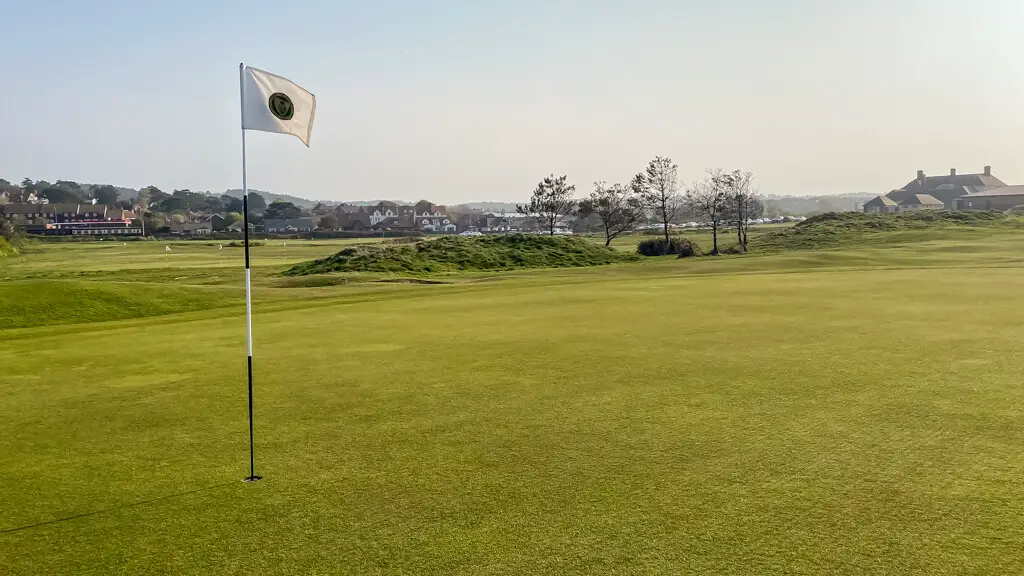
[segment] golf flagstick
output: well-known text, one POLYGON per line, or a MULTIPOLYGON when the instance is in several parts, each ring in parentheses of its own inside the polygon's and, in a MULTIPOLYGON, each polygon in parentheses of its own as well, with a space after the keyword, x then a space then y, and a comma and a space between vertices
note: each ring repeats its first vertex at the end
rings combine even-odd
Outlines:
POLYGON ((308 148, 315 111, 315 96, 288 79, 255 68, 247 67, 240 62, 239 66, 242 163, 243 215, 245 274, 248 403, 250 463, 250 474, 244 481, 252 482, 263 478, 255 474, 254 453, 253 394, 253 350, 248 195, 246 161, 246 129, 297 136, 308 148))
POLYGON ((252 482, 263 478, 255 475, 254 464, 254 435, 253 412, 252 341, 250 262, 249 244, 247 174, 246 163, 245 98, 244 65, 239 63, 240 92, 242 160, 243 212, 243 225, 245 277, 247 356, 248 417, 249 427, 250 473, 245 482, 252 482))

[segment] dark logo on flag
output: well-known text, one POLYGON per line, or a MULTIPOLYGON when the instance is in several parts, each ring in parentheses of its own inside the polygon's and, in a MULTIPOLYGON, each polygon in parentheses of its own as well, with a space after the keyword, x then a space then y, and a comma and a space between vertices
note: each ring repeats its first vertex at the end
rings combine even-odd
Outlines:
POLYGON ((294 114, 294 107, 290 98, 285 94, 279 92, 272 94, 269 98, 268 105, 271 112, 275 117, 281 120, 291 120, 294 114))

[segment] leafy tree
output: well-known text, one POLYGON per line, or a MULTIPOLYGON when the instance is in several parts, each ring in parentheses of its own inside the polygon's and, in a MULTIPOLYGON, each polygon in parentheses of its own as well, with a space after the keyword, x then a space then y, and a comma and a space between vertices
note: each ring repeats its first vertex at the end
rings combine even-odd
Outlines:
POLYGON ((80 184, 76 182, 72 181, 59 180, 54 183, 52 187, 80 193, 84 196, 84 192, 80 184))
POLYGON ((204 199, 205 205, 205 210, 209 212, 216 213, 220 213, 225 211, 226 207, 223 201, 219 198, 210 196, 206 196, 204 199))
POLYGON ((243 203, 242 199, 224 194, 220 198, 224 206, 224 211, 241 213, 243 210, 243 203))
POLYGON ((517 213, 533 218, 541 228, 546 228, 550 235, 554 235, 554 227, 560 219, 573 213, 576 204, 572 197, 576 186, 567 184, 567 175, 556 177, 553 174, 539 182, 532 195, 529 203, 525 205, 517 205, 517 213))
POLYGON ((687 191, 686 203, 693 212, 699 215, 711 224, 713 235, 713 250, 708 254, 719 255, 718 240, 718 232, 725 220, 729 195, 731 188, 731 175, 720 170, 708 170, 708 176, 702 181, 695 184, 692 190, 687 191))
POLYGON ((337 216, 331 213, 322 216, 318 223, 318 228, 324 230, 335 230, 339 228, 339 222, 337 216))
POLYGON ((83 203, 87 200, 78 192, 62 188, 52 187, 48 187, 38 192, 38 196, 47 199, 49 203, 53 204, 60 203, 83 203))
POLYGON ((109 205, 117 204, 119 200, 119 195, 116 189, 110 185, 104 185, 96 188, 92 191, 92 197, 96 200, 98 204, 109 205))
POLYGON ((679 194, 680 185, 678 181, 678 167, 670 158, 658 156, 649 163, 644 174, 640 175, 642 179, 634 179, 633 186, 642 187, 643 191, 642 199, 645 206, 650 209, 662 224, 666 242, 670 239, 669 224, 673 222, 682 211, 683 205, 682 199, 679 194))
POLYGON ((644 207, 641 198, 634 192, 632 187, 616 183, 609 187, 605 182, 595 182, 594 190, 589 197, 580 202, 579 212, 584 215, 591 215, 596 216, 604 233, 606 240, 605 246, 609 246, 612 240, 625 232, 630 231, 644 215, 644 207))
POLYGON ((264 198, 259 193, 253 192, 248 193, 248 204, 250 211, 257 211, 261 212, 267 209, 267 204, 264 198))
POLYGON ((279 200, 275 200, 265 209, 264 216, 265 219, 292 219, 300 217, 302 213, 301 209, 296 206, 292 203, 279 200))
POLYGON ((137 195, 135 200, 135 204, 141 207, 142 211, 149 207, 150 200, 150 187, 147 187, 140 190, 137 195))
POLYGON ((224 215, 226 225, 229 226, 243 219, 243 214, 239 211, 233 211, 224 215))
POLYGON ((158 188, 158 187, 150 185, 140 190, 140 195, 144 193, 146 198, 150 204, 160 202, 170 196, 158 188))

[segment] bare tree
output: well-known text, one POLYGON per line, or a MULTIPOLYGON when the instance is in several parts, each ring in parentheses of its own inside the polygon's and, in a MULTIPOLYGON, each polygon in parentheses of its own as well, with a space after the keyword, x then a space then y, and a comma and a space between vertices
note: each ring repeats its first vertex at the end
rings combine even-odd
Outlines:
MULTIPOLYGON (((669 224, 673 222, 682 210, 683 203, 679 194, 678 167, 670 158, 658 156, 650 162, 643 176, 643 202, 654 214, 662 224, 666 242, 670 240, 669 224)), ((637 183, 636 178, 633 185, 637 183)))
POLYGON ((594 190, 589 197, 581 201, 579 209, 581 214, 594 215, 599 221, 606 238, 605 247, 609 246, 612 240, 625 232, 633 229, 636 224, 644 215, 645 210, 641 199, 634 191, 634 186, 626 186, 616 183, 609 187, 603 181, 594 183, 594 190))
POLYGON ((713 234, 713 248, 710 255, 719 255, 718 240, 718 232, 724 221, 726 214, 730 188, 729 187, 730 177, 720 169, 708 170, 708 176, 702 181, 695 183, 692 189, 686 193, 686 202, 691 211, 710 223, 713 234))
POLYGON ((554 235, 555 226, 560 219, 573 213, 576 206, 573 196, 576 186, 567 184, 567 175, 556 177, 553 174, 539 182, 532 195, 529 204, 523 205, 517 205, 517 212, 525 216, 529 216, 536 220, 539 226, 547 229, 550 235, 554 235))
POLYGON ((737 241, 742 250, 746 252, 748 248, 748 233, 750 220, 761 217, 764 211, 764 207, 757 190, 752 184, 753 176, 752 172, 743 172, 736 170, 721 176, 728 189, 725 220, 735 227, 737 234, 737 241))

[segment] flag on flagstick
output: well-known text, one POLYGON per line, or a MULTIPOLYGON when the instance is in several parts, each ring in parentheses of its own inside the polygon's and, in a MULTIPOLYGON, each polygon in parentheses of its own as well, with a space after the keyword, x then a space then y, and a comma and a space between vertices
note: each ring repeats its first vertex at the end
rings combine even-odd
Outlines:
POLYGON ((165 252, 171 252, 171 249, 169 245, 167 246, 165 246, 165 252))
POLYGON ((251 67, 245 67, 243 77, 243 129, 285 134, 297 136, 308 148, 310 140, 316 105, 315 96, 288 79, 251 67))
POLYGON ((288 79, 268 72, 239 64, 241 120, 243 213, 243 228, 245 269, 246 324, 248 355, 248 397, 250 452, 250 474, 244 481, 252 482, 263 478, 255 474, 254 451, 252 351, 252 320, 249 242, 248 201, 245 136, 246 129, 297 136, 308 148, 315 114, 316 102, 315 96, 288 79))

